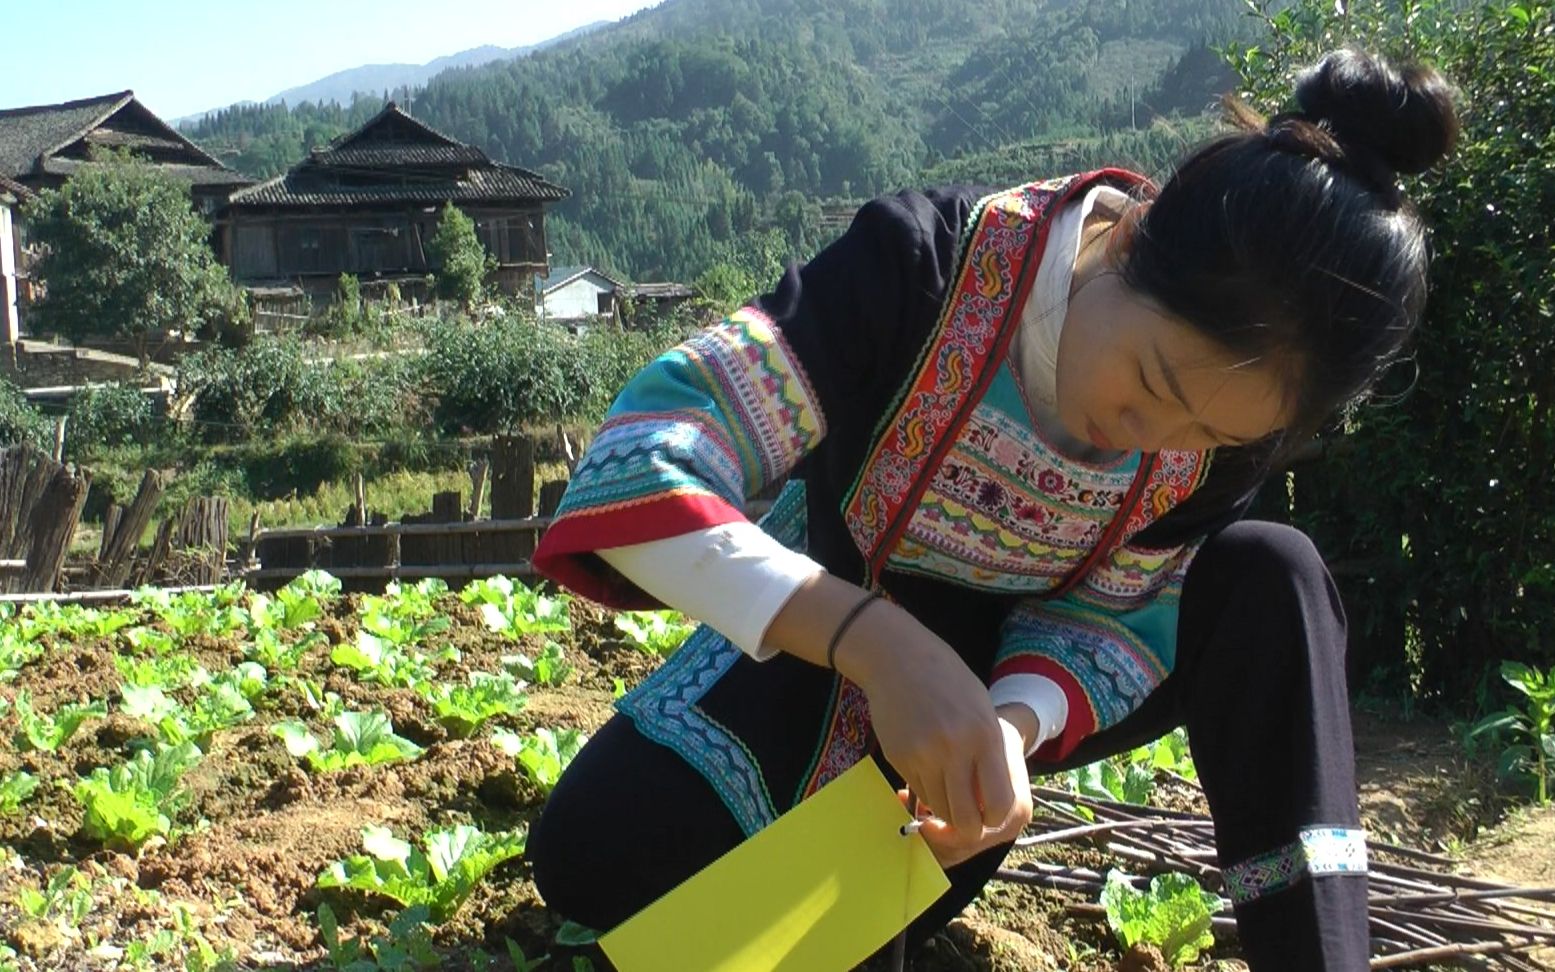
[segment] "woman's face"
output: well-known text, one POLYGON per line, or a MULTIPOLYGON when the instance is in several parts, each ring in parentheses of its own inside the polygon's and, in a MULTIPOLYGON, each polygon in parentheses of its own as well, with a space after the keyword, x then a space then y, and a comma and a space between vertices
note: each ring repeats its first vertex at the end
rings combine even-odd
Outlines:
POLYGON ((1132 289, 1107 263, 1098 245, 1093 256, 1081 254, 1059 345, 1056 388, 1058 416, 1070 434, 1104 449, 1159 450, 1206 450, 1221 445, 1236 445, 1262 438, 1284 426, 1290 418, 1283 374, 1265 362, 1245 363, 1132 289))

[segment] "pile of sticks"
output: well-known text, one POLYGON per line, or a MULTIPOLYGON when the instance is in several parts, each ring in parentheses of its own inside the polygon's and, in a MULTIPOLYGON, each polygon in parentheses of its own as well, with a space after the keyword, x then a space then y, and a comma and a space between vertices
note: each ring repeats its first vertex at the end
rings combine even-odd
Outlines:
MULTIPOLYGON (((1374 969, 1421 967, 1436 964, 1466 964, 1524 972, 1548 968, 1522 954, 1555 945, 1555 888, 1525 888, 1449 873, 1454 863, 1443 856, 1369 840, 1369 909, 1374 969)), ((1092 847, 1127 863, 1137 874, 1124 873, 1134 886, 1144 890, 1152 875, 1168 872, 1188 873, 1209 891, 1223 890, 1215 852, 1213 825, 1206 815, 1085 798, 1063 790, 1035 787, 1037 816, 1017 845, 1026 847, 1063 843, 1092 847)), ((997 875, 1002 880, 1098 896, 1109 876, 1088 868, 1026 862, 1017 868, 1002 868, 997 875)), ((1212 921, 1217 936, 1235 935, 1230 903, 1222 897, 1222 908, 1212 921)), ((1099 904, 1072 904, 1069 913, 1086 918, 1105 918, 1099 904)))

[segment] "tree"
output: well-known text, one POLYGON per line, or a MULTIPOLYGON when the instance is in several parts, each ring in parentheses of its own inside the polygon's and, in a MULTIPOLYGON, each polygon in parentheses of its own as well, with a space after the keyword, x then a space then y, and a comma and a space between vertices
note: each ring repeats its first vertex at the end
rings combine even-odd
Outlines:
POLYGON ((31 309, 33 326, 73 341, 101 335, 131 338, 144 369, 147 361, 146 342, 152 332, 177 329, 190 331, 210 329, 243 312, 240 297, 207 242, 210 227, 192 207, 188 188, 127 155, 103 155, 79 170, 62 189, 43 191, 23 209, 32 238, 44 252, 36 272, 46 283, 46 296, 31 309))
POLYGON ((436 230, 427 245, 428 256, 434 266, 437 296, 458 301, 467 308, 474 304, 483 291, 485 278, 496 266, 495 260, 489 256, 477 236, 474 221, 450 203, 445 203, 436 230))
POLYGON ((1371 684, 1468 706, 1508 658, 1545 669, 1555 661, 1550 619, 1555 613, 1555 402, 1555 247, 1551 247, 1550 216, 1555 206, 1555 1, 1495 0, 1476 6, 1456 0, 1310 0, 1276 5, 1259 0, 1267 31, 1255 46, 1230 46, 1227 56, 1260 110, 1286 108, 1293 72, 1346 41, 1434 65, 1459 87, 1465 111, 1456 153, 1440 170, 1409 179, 1410 193, 1432 230, 1431 297, 1407 367, 1398 369, 1382 389, 1390 404, 1357 411, 1325 443, 1331 461, 1295 471, 1292 487, 1295 519, 1331 557, 1366 566, 1339 580, 1350 618, 1349 663, 1358 674, 1378 676, 1371 684))

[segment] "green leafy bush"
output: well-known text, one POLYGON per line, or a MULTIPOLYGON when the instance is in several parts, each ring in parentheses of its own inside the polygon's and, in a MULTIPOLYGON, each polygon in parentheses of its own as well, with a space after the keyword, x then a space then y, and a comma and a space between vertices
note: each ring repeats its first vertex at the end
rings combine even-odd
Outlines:
POLYGON ((1200 952, 1213 947, 1212 918, 1220 908, 1219 896, 1205 891, 1188 875, 1175 873, 1159 875, 1151 880, 1149 892, 1136 890, 1118 871, 1112 871, 1100 898, 1106 911, 1109 925, 1125 950, 1139 943, 1157 946, 1173 969, 1196 960, 1200 952))
POLYGON ((1432 64, 1462 89, 1463 129, 1455 155, 1439 170, 1405 181, 1432 233, 1431 297, 1414 348, 1412 367, 1401 368, 1381 391, 1398 399, 1385 407, 1362 408, 1327 439, 1324 462, 1296 469, 1290 487, 1295 518, 1330 559, 1354 565, 1338 576, 1351 624, 1350 667, 1392 694, 1421 694, 1465 707, 1503 659, 1549 668, 1555 661, 1549 622, 1555 608, 1555 368, 1555 251, 1548 244, 1555 189, 1549 166, 1555 150, 1555 5, 1548 0, 1497 0, 1475 5, 1445 0, 1258 3, 1268 30, 1255 46, 1232 45, 1229 58, 1260 110, 1284 108, 1295 70, 1345 42, 1432 64))
POLYGON ((323 747, 301 721, 285 720, 275 725, 272 731, 284 741, 292 756, 306 759, 316 771, 331 772, 358 765, 373 765, 415 758, 421 754, 422 748, 407 739, 394 734, 391 720, 383 712, 346 712, 334 717, 335 732, 328 748, 323 747))
POLYGON ((141 749, 131 760, 112 769, 100 767, 74 785, 73 793, 86 810, 82 829, 88 837, 101 840, 112 847, 134 850, 153 836, 168 836, 172 829, 172 816, 186 803, 187 795, 180 786, 181 775, 201 757, 199 751, 191 742, 175 746, 161 747, 154 753, 141 749))
POLYGON ((30 405, 21 389, 6 379, 0 378, 0 448, 22 444, 42 449, 51 447, 54 433, 54 422, 30 405))
POLYGON ((139 388, 131 384, 89 386, 72 397, 68 409, 67 442, 72 454, 86 454, 100 447, 118 447, 146 442, 155 430, 152 403, 139 388))
POLYGON ((1516 703, 1482 720, 1470 732, 1471 738, 1486 735, 1496 738, 1503 744, 1497 767, 1499 777, 1531 783, 1537 802, 1544 806, 1550 803, 1549 783, 1555 776, 1555 669, 1542 672, 1517 662, 1504 662, 1500 670, 1502 679, 1522 697, 1520 708, 1516 703))
POLYGON ((277 499, 292 495, 311 495, 326 483, 345 481, 363 469, 362 454, 352 441, 339 433, 329 432, 321 434, 302 434, 270 442, 258 443, 243 451, 242 468, 246 494, 259 499, 277 499))
POLYGON ((332 864, 317 878, 317 887, 355 889, 388 897, 405 906, 426 905, 434 921, 442 922, 451 917, 475 887, 496 866, 523 853, 526 839, 522 831, 487 833, 474 826, 462 825, 430 832, 424 838, 425 852, 394 836, 388 828, 368 825, 363 831, 365 853, 332 864))

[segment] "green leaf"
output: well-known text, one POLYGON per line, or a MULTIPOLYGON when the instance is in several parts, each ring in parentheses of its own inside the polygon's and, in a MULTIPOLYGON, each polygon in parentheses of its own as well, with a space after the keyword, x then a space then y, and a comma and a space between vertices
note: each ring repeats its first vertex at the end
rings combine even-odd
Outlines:
POLYGON ((580 948, 595 945, 600 934, 595 930, 570 920, 565 920, 558 929, 554 940, 558 946, 580 948))
POLYGON ((318 741, 301 721, 293 720, 285 720, 275 724, 272 728, 272 732, 283 740, 289 754, 295 758, 302 758, 317 751, 321 747, 318 741))
POLYGON ((364 846, 372 856, 359 855, 331 864, 317 879, 320 888, 352 888, 387 896, 407 906, 426 905, 435 921, 443 921, 454 912, 483 877, 495 866, 523 852, 525 839, 522 832, 487 834, 474 827, 464 825, 432 832, 425 836, 426 854, 393 836, 386 828, 371 826, 364 829, 364 846))
POLYGON ((1205 891, 1189 876, 1175 873, 1158 876, 1152 880, 1149 892, 1138 891, 1118 871, 1112 871, 1102 894, 1102 903, 1107 912, 1109 925, 1125 949, 1139 943, 1156 945, 1174 968, 1196 960, 1201 951, 1213 947, 1212 918, 1219 907, 1219 897, 1205 891))
POLYGON ((16 812, 20 807, 36 790, 39 784, 37 778, 31 774, 21 770, 16 770, 0 778, 0 815, 6 815, 16 812))

